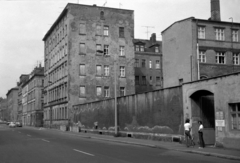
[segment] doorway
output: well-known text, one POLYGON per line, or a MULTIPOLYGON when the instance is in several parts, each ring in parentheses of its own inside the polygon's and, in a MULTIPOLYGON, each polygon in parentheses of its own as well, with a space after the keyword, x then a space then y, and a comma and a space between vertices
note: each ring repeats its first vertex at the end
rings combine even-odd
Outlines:
POLYGON ((192 125, 193 133, 194 137, 197 137, 197 140, 195 141, 198 141, 198 130, 199 125, 198 124, 198 120, 200 120, 203 122, 204 130, 203 129, 204 135, 204 140, 206 145, 214 145, 215 143, 215 117, 214 98, 214 94, 209 91, 203 90, 201 90, 194 93, 190 96, 191 100, 192 116, 192 125))

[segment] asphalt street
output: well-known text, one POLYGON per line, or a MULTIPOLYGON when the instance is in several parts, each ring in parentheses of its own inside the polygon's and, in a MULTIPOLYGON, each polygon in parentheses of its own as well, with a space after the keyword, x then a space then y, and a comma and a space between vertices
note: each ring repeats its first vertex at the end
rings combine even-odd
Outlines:
POLYGON ((0 125, 0 163, 162 163, 187 163, 191 162, 198 163, 236 163, 239 161, 229 160, 208 156, 196 155, 198 154, 185 153, 166 149, 152 148, 141 146, 117 143, 85 138, 67 132, 63 132, 54 130, 40 130, 33 128, 10 128, 5 125, 0 125))

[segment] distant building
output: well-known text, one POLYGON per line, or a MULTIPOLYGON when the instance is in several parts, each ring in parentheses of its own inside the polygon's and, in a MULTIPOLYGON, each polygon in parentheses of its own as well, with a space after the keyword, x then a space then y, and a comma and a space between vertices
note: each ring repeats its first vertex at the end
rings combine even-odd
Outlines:
POLYGON ((162 46, 161 48, 162 43, 161 41, 157 41, 156 39, 156 35, 155 33, 151 35, 150 40, 136 39, 134 39, 135 59, 135 89, 136 93, 142 93, 148 91, 150 91, 163 88, 162 87, 162 46))
POLYGON ((44 67, 40 67, 42 66, 40 64, 39 67, 35 67, 34 69, 29 76, 29 78, 22 86, 22 117, 23 125, 28 125, 32 126, 39 127, 43 125, 43 95, 44 75, 44 67))
POLYGON ((23 74, 20 76, 20 79, 18 83, 17 82, 18 89, 19 87, 18 94, 18 110, 17 121, 22 121, 22 113, 23 109, 22 100, 22 87, 25 82, 29 79, 29 75, 23 74))
POLYGON ((43 39, 45 46, 45 53, 44 57, 45 61, 44 106, 44 122, 46 126, 58 126, 61 124, 67 123, 69 119, 73 119, 73 114, 72 106, 77 104, 109 98, 113 98, 114 94, 115 76, 117 81, 116 86, 117 92, 117 96, 122 96, 135 93, 134 66, 134 47, 133 43, 134 33, 134 11, 129 10, 101 7, 95 5, 91 6, 78 4, 68 4, 46 34, 43 39), (115 67, 116 62, 116 71, 115 67))
POLYGON ((7 108, 7 99, 5 98, 0 98, 0 119, 3 121, 9 121, 10 119, 10 114, 7 108))
POLYGON ((12 88, 8 91, 6 95, 7 99, 7 109, 9 113, 10 118, 9 120, 14 122, 17 121, 18 109, 18 87, 13 87, 15 88, 12 88))
POLYGON ((219 0, 211 0, 211 16, 208 20, 198 19, 192 17, 175 22, 162 32, 163 44, 162 43, 163 57, 163 84, 165 88, 173 86, 180 85, 185 82, 195 81, 201 79, 208 78, 240 71, 240 40, 239 35, 240 27, 240 23, 235 23, 230 20, 229 22, 225 22, 221 21, 220 12, 220 4, 219 0))

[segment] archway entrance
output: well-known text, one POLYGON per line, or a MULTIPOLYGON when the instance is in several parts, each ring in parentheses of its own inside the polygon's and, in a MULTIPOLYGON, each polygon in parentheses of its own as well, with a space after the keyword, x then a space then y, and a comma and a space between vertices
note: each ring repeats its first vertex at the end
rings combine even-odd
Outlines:
POLYGON ((192 115, 193 123, 193 135, 198 138, 198 120, 202 120, 204 128, 204 140, 206 145, 216 144, 215 143, 215 118, 214 99, 214 94, 208 91, 204 90, 201 90, 194 93, 190 96, 191 100, 192 115))

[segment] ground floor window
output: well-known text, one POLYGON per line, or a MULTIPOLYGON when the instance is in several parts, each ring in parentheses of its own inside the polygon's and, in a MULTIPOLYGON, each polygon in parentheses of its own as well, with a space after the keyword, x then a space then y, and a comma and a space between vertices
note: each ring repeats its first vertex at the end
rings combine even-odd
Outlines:
POLYGON ((240 103, 233 103, 228 105, 230 105, 230 111, 231 125, 231 129, 236 130, 240 130, 240 103))

